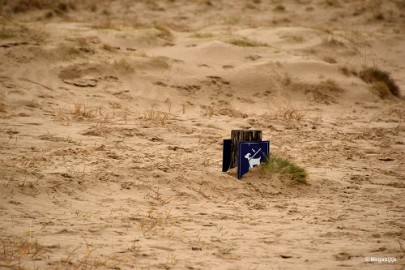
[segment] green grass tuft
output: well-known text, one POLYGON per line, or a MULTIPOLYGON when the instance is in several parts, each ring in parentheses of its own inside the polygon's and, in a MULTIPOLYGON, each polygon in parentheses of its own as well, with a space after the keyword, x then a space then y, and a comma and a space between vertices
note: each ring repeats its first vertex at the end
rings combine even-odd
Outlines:
POLYGON ((267 174, 271 176, 274 174, 278 174, 284 177, 300 183, 308 185, 307 177, 308 175, 305 169, 296 164, 292 161, 284 157, 279 156, 274 154, 271 154, 269 159, 264 163, 260 167, 260 169, 263 174, 267 174))

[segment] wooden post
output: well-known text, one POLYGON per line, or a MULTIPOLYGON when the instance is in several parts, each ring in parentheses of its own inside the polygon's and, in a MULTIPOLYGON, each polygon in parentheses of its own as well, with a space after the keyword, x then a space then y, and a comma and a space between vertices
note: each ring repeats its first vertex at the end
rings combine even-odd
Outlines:
POLYGON ((262 139, 262 131, 260 130, 232 130, 231 133, 231 142, 232 140, 231 149, 231 155, 230 168, 233 168, 238 166, 238 146, 239 142, 256 141, 261 141, 262 139))

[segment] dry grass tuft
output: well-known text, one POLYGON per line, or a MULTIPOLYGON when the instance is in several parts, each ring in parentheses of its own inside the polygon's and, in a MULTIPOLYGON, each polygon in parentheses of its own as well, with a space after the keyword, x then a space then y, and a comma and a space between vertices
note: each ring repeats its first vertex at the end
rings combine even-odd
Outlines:
POLYGON ((322 81, 318 83, 312 84, 314 83, 298 82, 294 82, 288 87, 293 91, 298 91, 308 95, 308 98, 318 103, 331 104, 337 102, 335 97, 340 94, 346 91, 345 89, 340 86, 332 79, 327 79, 329 80, 322 81))
POLYGON ((63 142, 70 143, 74 143, 74 140, 68 136, 66 138, 57 136, 52 134, 48 133, 41 135, 38 138, 42 140, 57 142, 63 142))
POLYGON ((280 76, 281 83, 286 86, 287 86, 291 85, 292 81, 292 79, 290 75, 290 73, 289 75, 286 71, 282 76, 280 76))
POLYGON ((2 245, 0 254, 0 258, 1 266, 12 269, 24 269, 19 266, 23 259, 29 257, 33 260, 39 260, 43 259, 45 253, 47 252, 45 248, 41 245, 36 240, 34 241, 31 239, 27 239, 13 240, 15 239, 8 241, 2 241, 2 245))
POLYGON ((372 85, 372 89, 376 91, 378 95, 382 98, 388 97, 392 95, 400 98, 400 90, 398 86, 390 76, 389 72, 384 71, 374 65, 373 67, 363 67, 359 73, 359 77, 365 82, 372 85))
POLYGON ((61 259, 56 266, 55 269, 99 269, 101 268, 105 269, 109 268, 112 269, 117 268, 111 265, 107 265, 108 260, 106 257, 102 260, 97 259, 96 256, 93 256, 95 249, 86 243, 86 249, 79 252, 79 246, 71 251, 66 258, 61 259))
POLYGON ((60 57, 64 59, 71 59, 77 57, 81 55, 81 51, 77 48, 72 46, 68 46, 67 44, 62 44, 55 49, 55 54, 60 57))
POLYGON ((140 118, 141 122, 146 125, 151 126, 162 126, 162 127, 167 125, 170 118, 170 113, 166 112, 163 112, 152 109, 144 113, 140 118))
POLYGON ((280 108, 272 111, 268 114, 269 113, 264 114, 264 119, 269 120, 282 119, 280 120, 294 121, 292 120, 299 121, 305 119, 306 115, 307 115, 305 110, 300 110, 291 105, 290 105, 283 108, 280 108))
POLYGON ((70 10, 75 10, 76 6, 75 1, 71 0, 70 1, 62 0, 15 0, 13 1, 4 1, 0 2, 0 5, 6 6, 6 9, 12 11, 10 12, 19 13, 26 12, 37 9, 48 9, 52 10, 57 13, 62 13, 67 12, 70 10))
POLYGON ((15 37, 16 35, 15 31, 12 31, 9 27, 3 26, 0 29, 0 39, 10 39, 15 37))
POLYGON ((331 64, 336 64, 337 62, 337 61, 334 57, 330 56, 323 56, 322 59, 324 61, 331 64))
POLYGON ((391 108, 374 117, 373 117, 372 121, 378 120, 389 121, 397 122, 401 123, 404 122, 405 118, 405 109, 395 109, 391 108))
POLYGON ((81 46, 89 46, 90 44, 90 39, 87 37, 77 37, 75 40, 78 45, 81 46))
POLYGON ((206 117, 211 118, 214 114, 214 108, 211 106, 205 105, 201 105, 200 108, 201 108, 200 115, 206 117))
POLYGON ((357 71, 355 69, 351 69, 346 66, 340 66, 339 69, 345 76, 356 75, 357 77, 357 71))
POLYGON ((23 41, 28 42, 35 42, 37 43, 44 42, 49 35, 50 34, 40 29, 33 28, 18 24, 6 23, 0 27, 0 40, 3 39, 10 39, 17 38, 23 41))
POLYGON ((190 36, 193 38, 212 38, 214 35, 212 33, 202 32, 198 32, 193 34, 190 36))
POLYGON ((170 41, 173 40, 173 35, 169 29, 167 27, 160 25, 155 24, 154 27, 155 29, 159 31, 159 34, 158 32, 157 37, 170 41))
POLYGON ((74 103, 74 108, 71 113, 73 116, 74 117, 81 120, 81 119, 90 118, 94 118, 97 112, 97 109, 93 109, 91 110, 87 108, 85 104, 80 103, 76 103, 75 105, 74 103))
MULTIPOLYGON (((163 226, 166 226, 170 224, 172 217, 170 212, 156 212, 154 207, 148 210, 148 215, 141 219, 139 223, 139 227, 141 231, 142 230, 144 234, 156 231, 158 229, 163 226)), ((152 187, 151 189, 154 193, 155 194, 151 196, 157 197, 156 196, 160 198, 161 194, 158 189, 156 192, 152 187)), ((154 198, 154 199, 159 200, 161 199, 154 198)))
POLYGON ((102 45, 102 49, 104 49, 104 50, 112 52, 117 50, 117 48, 109 44, 105 43, 102 45))
POLYGON ((303 36, 299 35, 291 34, 286 34, 288 33, 284 34, 281 37, 286 40, 290 42, 298 43, 302 43, 305 40, 303 36))
POLYGON ((28 38, 29 41, 33 41, 38 43, 42 43, 46 41, 50 34, 47 32, 43 30, 39 29, 35 29, 23 26, 22 29, 22 33, 24 33, 20 36, 25 39, 26 38, 28 38))
POLYGON ((38 55, 42 55, 45 58, 49 60, 68 61, 76 59, 78 57, 83 56, 83 54, 81 50, 75 46, 74 45, 70 45, 66 43, 60 43, 55 47, 50 49, 40 48, 38 55))
POLYGON ((332 92, 336 92, 336 93, 345 91, 344 90, 344 89, 339 86, 335 81, 331 79, 327 79, 327 80, 321 82, 320 85, 321 88, 326 91, 332 92))
POLYGON ((273 9, 273 11, 278 12, 285 12, 286 10, 285 6, 284 6, 280 4, 276 5, 273 9))
POLYGON ((3 113, 7 112, 6 107, 6 105, 4 103, 0 102, 0 112, 3 113))
POLYGON ((225 40, 228 43, 236 46, 245 47, 267 47, 268 45, 268 44, 260 42, 243 37, 239 36, 232 36, 225 40))
POLYGON ((131 64, 124 58, 121 59, 117 61, 116 62, 115 60, 113 65, 116 70, 128 73, 134 72, 134 68, 132 64, 131 64))
POLYGON ((116 24, 111 21, 111 20, 105 20, 96 24, 92 25, 92 28, 99 30, 120 30, 120 27, 116 24))
POLYGON ((324 3, 325 6, 330 7, 338 8, 342 7, 341 3, 339 1, 333 0, 325 0, 324 3))
POLYGON ((168 58, 160 56, 155 56, 157 57, 153 57, 149 60, 148 64, 152 66, 153 67, 161 69, 169 69, 171 66, 169 62, 168 63, 168 58))
POLYGON ((331 35, 329 37, 324 39, 322 44, 327 47, 338 48, 342 48, 346 47, 345 43, 336 38, 335 36, 331 35))

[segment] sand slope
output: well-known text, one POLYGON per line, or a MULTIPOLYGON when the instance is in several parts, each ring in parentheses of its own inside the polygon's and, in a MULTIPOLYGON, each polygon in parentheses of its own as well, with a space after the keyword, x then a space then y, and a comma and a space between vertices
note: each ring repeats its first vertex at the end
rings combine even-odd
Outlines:
POLYGON ((192 1, 121 1, 76 2, 63 11, 50 7, 36 8, 20 13, 13 12, 13 2, 3 4, 0 33, 0 269, 378 269, 401 269, 405 267, 405 158, 404 98, 391 96, 383 98, 357 75, 361 67, 375 65, 389 72, 404 94, 405 85, 404 36, 404 7, 401 1, 338 1, 192 1), (235 171, 221 173, 222 140, 229 137, 231 129, 262 129, 264 138, 271 140, 271 150, 290 158, 308 170, 310 186, 302 185, 277 176, 270 178, 255 169, 238 182, 235 171), (365 257, 396 257, 395 263, 366 263, 365 257))

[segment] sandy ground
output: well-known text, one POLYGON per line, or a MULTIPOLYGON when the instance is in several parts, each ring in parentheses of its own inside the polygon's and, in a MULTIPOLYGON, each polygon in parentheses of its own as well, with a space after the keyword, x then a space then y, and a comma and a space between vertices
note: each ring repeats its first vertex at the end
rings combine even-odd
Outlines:
POLYGON ((405 95, 405 9, 403 1, 181 1, 117 1, 87 1, 38 9, 30 6, 21 13, 13 1, 3 2, 0 32, 0 269, 399 269, 405 269, 405 100, 394 96, 382 98, 366 83, 356 75, 363 66, 376 66, 389 72, 405 95), (275 175, 270 178, 255 169, 238 182, 235 172, 221 173, 222 140, 230 137, 231 129, 262 129, 264 138, 271 140, 271 151, 288 157, 308 170, 310 186, 299 184, 275 175), (366 262, 367 258, 395 258, 394 262, 366 262))

